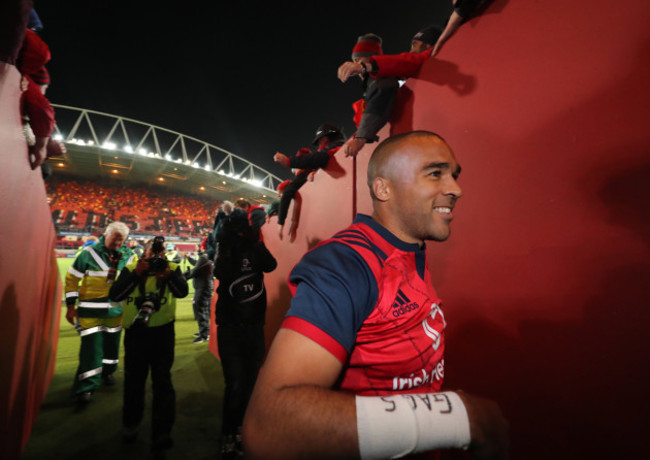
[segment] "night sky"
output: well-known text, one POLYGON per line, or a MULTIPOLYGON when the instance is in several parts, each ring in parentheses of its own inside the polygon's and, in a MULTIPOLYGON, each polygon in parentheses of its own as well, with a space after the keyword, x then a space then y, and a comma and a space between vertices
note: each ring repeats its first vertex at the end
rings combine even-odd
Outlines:
POLYGON ((344 84, 336 78, 337 67, 348 59, 359 34, 372 32, 382 36, 384 52, 390 54, 408 51, 413 33, 433 22, 443 26, 452 8, 451 0, 410 1, 402 3, 393 2, 324 1, 281 2, 207 1, 185 2, 115 1, 107 2, 34 0, 34 6, 45 26, 40 35, 50 47, 53 58, 47 66, 52 79, 47 95, 52 103, 89 109, 135 119, 189 135, 231 151, 283 178, 290 178, 290 171, 271 161, 276 150, 292 155, 299 148, 309 144, 318 125, 328 120, 343 126, 348 136, 354 132, 351 104, 361 96, 360 82, 355 79, 344 84))

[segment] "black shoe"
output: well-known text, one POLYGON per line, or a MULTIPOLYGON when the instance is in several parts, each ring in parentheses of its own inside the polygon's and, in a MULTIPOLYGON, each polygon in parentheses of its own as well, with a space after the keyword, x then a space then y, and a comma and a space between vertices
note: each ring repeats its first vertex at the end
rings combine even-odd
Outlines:
POLYGON ((200 333, 196 332, 198 333, 194 333, 193 336, 193 337, 197 338, 200 337, 200 333))
POLYGON ((207 337, 198 336, 196 339, 194 339, 192 343, 195 344, 203 343, 209 341, 209 338, 207 337))
POLYGON ((102 374, 102 379, 105 385, 108 386, 112 386, 116 384, 115 377, 111 374, 102 374))
POLYGON ((76 395, 76 399, 78 403, 82 404, 86 404, 90 402, 91 402, 92 396, 92 392, 90 391, 86 391, 80 393, 76 395))

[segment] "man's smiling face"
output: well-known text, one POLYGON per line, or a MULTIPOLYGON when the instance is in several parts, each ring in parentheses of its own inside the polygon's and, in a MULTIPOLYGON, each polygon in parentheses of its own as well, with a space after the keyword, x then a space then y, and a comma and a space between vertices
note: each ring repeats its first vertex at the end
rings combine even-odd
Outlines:
POLYGON ((398 237, 404 241, 422 243, 426 240, 444 241, 450 236, 450 223, 453 218, 453 211, 456 201, 463 193, 456 181, 461 169, 451 150, 443 140, 434 136, 413 136, 402 141, 396 152, 390 159, 387 166, 392 197, 391 196, 394 221, 399 230, 398 237))

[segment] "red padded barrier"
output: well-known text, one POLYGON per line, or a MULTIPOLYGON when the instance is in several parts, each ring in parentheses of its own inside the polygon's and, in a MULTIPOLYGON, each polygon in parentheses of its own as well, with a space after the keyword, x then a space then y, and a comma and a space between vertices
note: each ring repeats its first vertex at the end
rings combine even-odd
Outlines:
MULTIPOLYGON (((429 243, 429 260, 434 284, 444 303, 447 321, 446 387, 459 388, 497 399, 511 422, 513 459, 639 458, 648 452, 644 437, 650 421, 649 375, 650 349, 645 340, 650 324, 650 212, 650 119, 649 2, 642 0, 575 2, 560 1, 512 2, 497 0, 480 16, 463 25, 442 51, 402 88, 392 125, 380 132, 382 140, 389 134, 424 128, 442 134, 453 148, 463 168, 460 181, 465 196, 457 203, 451 237, 445 244, 429 243)), ((302 215, 295 243, 277 241, 275 220, 264 228, 265 240, 279 261, 279 269, 268 277, 269 299, 268 342, 273 337, 291 300, 285 283, 288 272, 308 247, 351 222, 351 163, 337 156, 346 174, 335 180, 322 171, 302 189, 302 215)), ((375 145, 365 147, 358 159, 357 210, 369 213, 370 202, 365 181, 366 163, 375 145)))
POLYGON ((0 458, 19 458, 53 375, 59 326, 61 287, 54 251, 55 234, 40 169, 33 171, 29 167, 26 144, 22 132, 19 110, 19 74, 15 67, 0 62, 0 146, 2 153, 3 177, 0 181, 0 201, 2 205, 2 218, 0 228, 0 329, 0 458))

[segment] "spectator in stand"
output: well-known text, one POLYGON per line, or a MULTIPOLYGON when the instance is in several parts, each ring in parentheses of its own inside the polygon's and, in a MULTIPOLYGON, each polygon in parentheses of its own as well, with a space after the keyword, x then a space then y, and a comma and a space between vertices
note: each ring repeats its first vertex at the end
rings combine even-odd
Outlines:
MULTIPOLYGON (((289 236, 289 241, 293 242, 295 239, 302 201, 302 197, 298 190, 293 197, 293 209, 291 217, 291 221, 288 234, 289 236)), ((269 205, 267 216, 267 222, 270 222, 271 217, 279 215, 280 204, 286 188, 293 181, 289 180, 285 180, 277 186, 278 198, 269 205)))
POLYGON ((208 257, 206 253, 201 251, 198 260, 188 256, 187 260, 194 268, 186 270, 185 275, 186 280, 192 279, 194 290, 194 294, 192 302, 194 317, 198 325, 198 333, 194 334, 195 338, 193 342, 195 344, 206 342, 209 340, 210 306, 214 288, 213 276, 214 264, 208 257))
POLYGON ((331 123, 323 123, 317 129, 310 147, 299 149, 296 155, 290 158, 280 152, 276 152, 273 160, 288 168, 298 169, 293 180, 284 188, 280 202, 278 213, 278 238, 283 239, 283 230, 290 203, 298 191, 308 180, 312 180, 318 169, 325 168, 330 159, 341 147, 345 141, 345 134, 341 128, 331 123))
MULTIPOLYGON (((268 207, 267 212, 266 222, 269 223, 272 216, 277 216, 279 211, 279 207, 281 199, 283 192, 287 185, 291 183, 291 180, 285 180, 277 186, 276 190, 278 194, 278 198, 270 203, 268 207)), ((296 196, 300 195, 298 192, 296 196)))
POLYGON ((442 31, 440 27, 434 24, 427 27, 417 32, 413 37, 411 41, 411 47, 408 53, 402 53, 398 55, 377 55, 371 56, 367 61, 349 62, 342 63, 337 72, 338 77, 342 82, 346 82, 351 76, 362 75, 368 73, 372 77, 376 78, 385 77, 397 77, 401 79, 405 79, 410 77, 417 73, 424 62, 431 57, 431 53, 434 45, 437 41, 442 31))
POLYGON ((18 56, 17 67, 22 75, 21 87, 23 91, 21 99, 21 110, 23 117, 28 119, 29 126, 33 132, 34 139, 28 133, 29 153, 29 162, 32 169, 39 167, 47 157, 57 156, 65 153, 65 147, 63 143, 52 140, 51 135, 54 130, 55 120, 54 110, 44 94, 46 86, 40 87, 34 80, 34 74, 44 84, 44 75, 48 75, 45 83, 49 84, 49 75, 44 66, 51 58, 50 49, 34 30, 26 28, 23 44, 18 56))
POLYGON ((432 56, 436 56, 446 41, 459 29, 461 25, 469 19, 479 6, 487 5, 491 0, 453 0, 454 8, 441 35, 435 44, 432 51, 432 56))
MULTIPOLYGON (((70 226, 72 230, 81 229, 86 225, 87 213, 113 215, 113 220, 121 220, 126 215, 129 222, 138 223, 138 227, 147 231, 160 231, 160 226, 156 229, 156 225, 161 223, 166 225, 166 218, 159 218, 159 211, 163 202, 163 198, 155 192, 139 187, 128 189, 111 186, 107 184, 81 180, 72 180, 60 181, 56 176, 46 183, 51 208, 53 212, 59 211, 60 216, 55 223, 57 230, 62 230, 64 226, 70 226), (70 212, 79 214, 76 220, 71 220, 70 212), (64 216, 69 216, 63 220, 64 216)), ((193 224, 198 221, 204 225, 193 225, 189 234, 201 236, 211 217, 210 209, 214 209, 214 202, 191 197, 179 196, 169 199, 170 205, 178 217, 193 224)))
MULTIPOLYGON (((50 76, 48 71, 44 65, 36 72, 32 73, 29 75, 36 84, 40 87, 41 91, 45 94, 50 83, 50 76)), ((42 22, 35 9, 31 9, 28 23, 27 28, 39 34, 43 27, 42 22)))
MULTIPOLYGON (((385 77, 375 78, 366 71, 359 74, 362 82, 363 92, 363 98, 352 104, 355 112, 354 121, 357 127, 357 132, 341 147, 346 157, 355 157, 366 143, 373 143, 379 139, 377 135, 378 131, 387 123, 390 118, 399 85, 397 78, 393 77, 385 77)), ((352 53, 352 61, 358 64, 366 65, 372 56, 383 54, 382 47, 382 39, 376 34, 368 33, 359 37, 352 53)))

